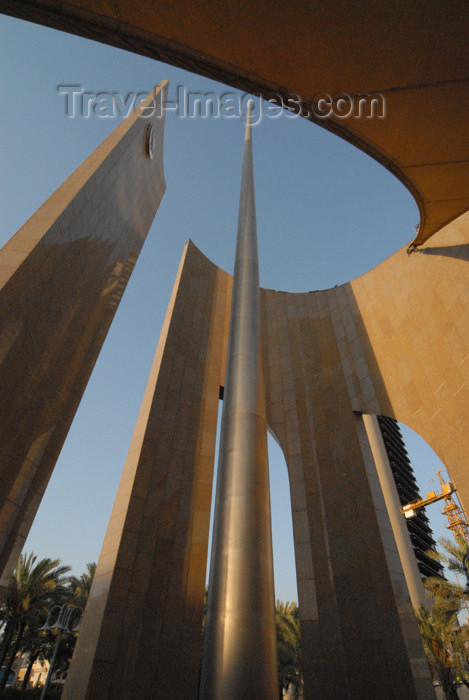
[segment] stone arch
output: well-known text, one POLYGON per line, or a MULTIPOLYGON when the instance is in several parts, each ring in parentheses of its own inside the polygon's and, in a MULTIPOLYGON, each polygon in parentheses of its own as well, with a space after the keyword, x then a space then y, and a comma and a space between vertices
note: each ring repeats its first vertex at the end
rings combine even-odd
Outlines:
MULTIPOLYGON (((232 280, 189 243, 184 254, 103 548, 89 604, 65 689, 65 698, 114 697, 119 686, 131 697, 144 697, 155 684, 180 698, 196 697, 200 651, 201 605, 195 604, 203 596, 218 399, 224 370, 232 280), (155 668, 149 658, 159 659, 155 668)), ((325 293, 295 295, 261 291, 266 387, 267 420, 283 449, 290 474, 296 533, 303 533, 297 549, 306 691, 315 696, 340 697, 345 686, 350 698, 364 698, 363 680, 371 663, 374 668, 373 700, 389 697, 390 688, 406 697, 424 697, 430 679, 421 675, 423 656, 416 626, 409 624, 412 612, 396 551, 383 545, 382 531, 389 519, 370 475, 364 428, 354 412, 332 321, 325 312, 325 293), (386 659, 392 658, 393 673, 386 659)))
POLYGON ((420 254, 408 257, 402 249, 368 273, 349 283, 349 293, 353 296, 349 307, 354 320, 354 338, 350 332, 351 325, 344 324, 344 340, 350 349, 348 362, 352 365, 350 389, 354 409, 366 413, 382 413, 405 423, 428 443, 448 468, 459 486, 463 503, 469 503, 469 479, 467 473, 469 458, 469 443, 464 437, 469 419, 469 301, 469 277, 467 265, 469 258, 469 215, 465 214, 441 230, 420 254))
POLYGON ((420 639, 388 516, 361 416, 356 413, 351 392, 357 382, 347 345, 343 342, 344 316, 353 324, 357 323, 348 306, 352 298, 348 284, 337 289, 299 294, 262 290, 262 303, 267 404, 267 418, 281 445, 290 471, 294 509, 301 513, 307 530, 307 541, 299 559, 299 567, 303 567, 305 586, 299 596, 303 608, 302 635, 305 651, 305 691, 317 697, 341 697, 346 686, 350 698, 363 697, 364 659, 376 669, 379 677, 373 689, 373 697, 385 697, 391 693, 424 697, 433 693, 428 675, 421 676, 425 663, 420 639), (398 648, 406 657, 399 681, 403 688, 395 689, 396 676, 387 676, 387 658, 396 661, 393 650, 398 648), (383 626, 388 631, 382 635, 375 624, 378 619, 383 626))

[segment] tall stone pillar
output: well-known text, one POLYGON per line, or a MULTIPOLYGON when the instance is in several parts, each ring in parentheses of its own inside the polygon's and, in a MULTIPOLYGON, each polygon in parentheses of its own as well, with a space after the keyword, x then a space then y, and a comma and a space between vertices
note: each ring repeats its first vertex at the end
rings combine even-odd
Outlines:
POLYGON ((163 166, 164 101, 168 82, 163 80, 148 97, 76 170, 5 245, 0 252, 0 584, 7 585, 109 328, 165 190, 163 166))
POLYGON ((63 695, 64 700, 160 699, 191 700, 197 698, 202 646, 202 622, 219 395, 224 375, 232 278, 217 268, 189 242, 185 248, 106 534, 63 695))
POLYGON ((213 533, 213 538, 200 697, 205 700, 248 700, 254 696, 265 699, 276 698, 278 694, 274 590, 265 392, 263 376, 258 259, 250 117, 248 116, 245 142, 228 351, 213 533))

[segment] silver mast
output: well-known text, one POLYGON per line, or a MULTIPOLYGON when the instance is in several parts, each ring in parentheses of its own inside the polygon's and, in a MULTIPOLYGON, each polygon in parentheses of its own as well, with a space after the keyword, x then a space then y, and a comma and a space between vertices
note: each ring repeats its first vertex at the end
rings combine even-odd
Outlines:
POLYGON ((260 314, 259 272, 252 149, 251 119, 248 113, 245 138, 232 302, 222 420, 207 616, 206 622, 200 696, 201 700, 249 700, 254 695, 261 700, 274 700, 278 695, 274 590, 265 393, 263 376, 260 314))

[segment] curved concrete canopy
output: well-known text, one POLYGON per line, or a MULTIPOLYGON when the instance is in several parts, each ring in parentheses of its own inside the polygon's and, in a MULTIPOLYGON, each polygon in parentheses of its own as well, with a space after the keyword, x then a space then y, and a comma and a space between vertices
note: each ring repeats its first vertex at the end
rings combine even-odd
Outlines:
POLYGON ((318 96, 325 93, 330 96, 380 93, 386 102, 384 118, 320 118, 311 114, 309 118, 346 139, 381 162, 405 184, 416 199, 420 212, 420 225, 414 244, 421 245, 434 233, 469 208, 469 130, 466 123, 469 110, 469 14, 466 0, 426 0, 418 3, 405 0, 317 0, 311 3, 287 0, 218 0, 214 2, 195 0, 68 0, 3 0, 2 12, 146 55, 216 79, 255 94, 277 93, 284 97, 290 93, 300 96, 305 109, 317 104, 318 96))

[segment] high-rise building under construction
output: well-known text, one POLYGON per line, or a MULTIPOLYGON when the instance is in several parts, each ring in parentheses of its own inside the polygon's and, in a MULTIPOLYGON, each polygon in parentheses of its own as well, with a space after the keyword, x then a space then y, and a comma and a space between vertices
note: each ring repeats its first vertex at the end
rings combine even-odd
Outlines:
MULTIPOLYGON (((393 419, 383 416, 378 416, 378 421, 400 501, 402 505, 417 500, 420 496, 413 470, 398 423, 393 419)), ((407 526, 419 569, 423 578, 442 575, 442 566, 427 555, 427 550, 436 550, 436 545, 428 518, 423 509, 417 511, 416 516, 406 520, 407 526)))

